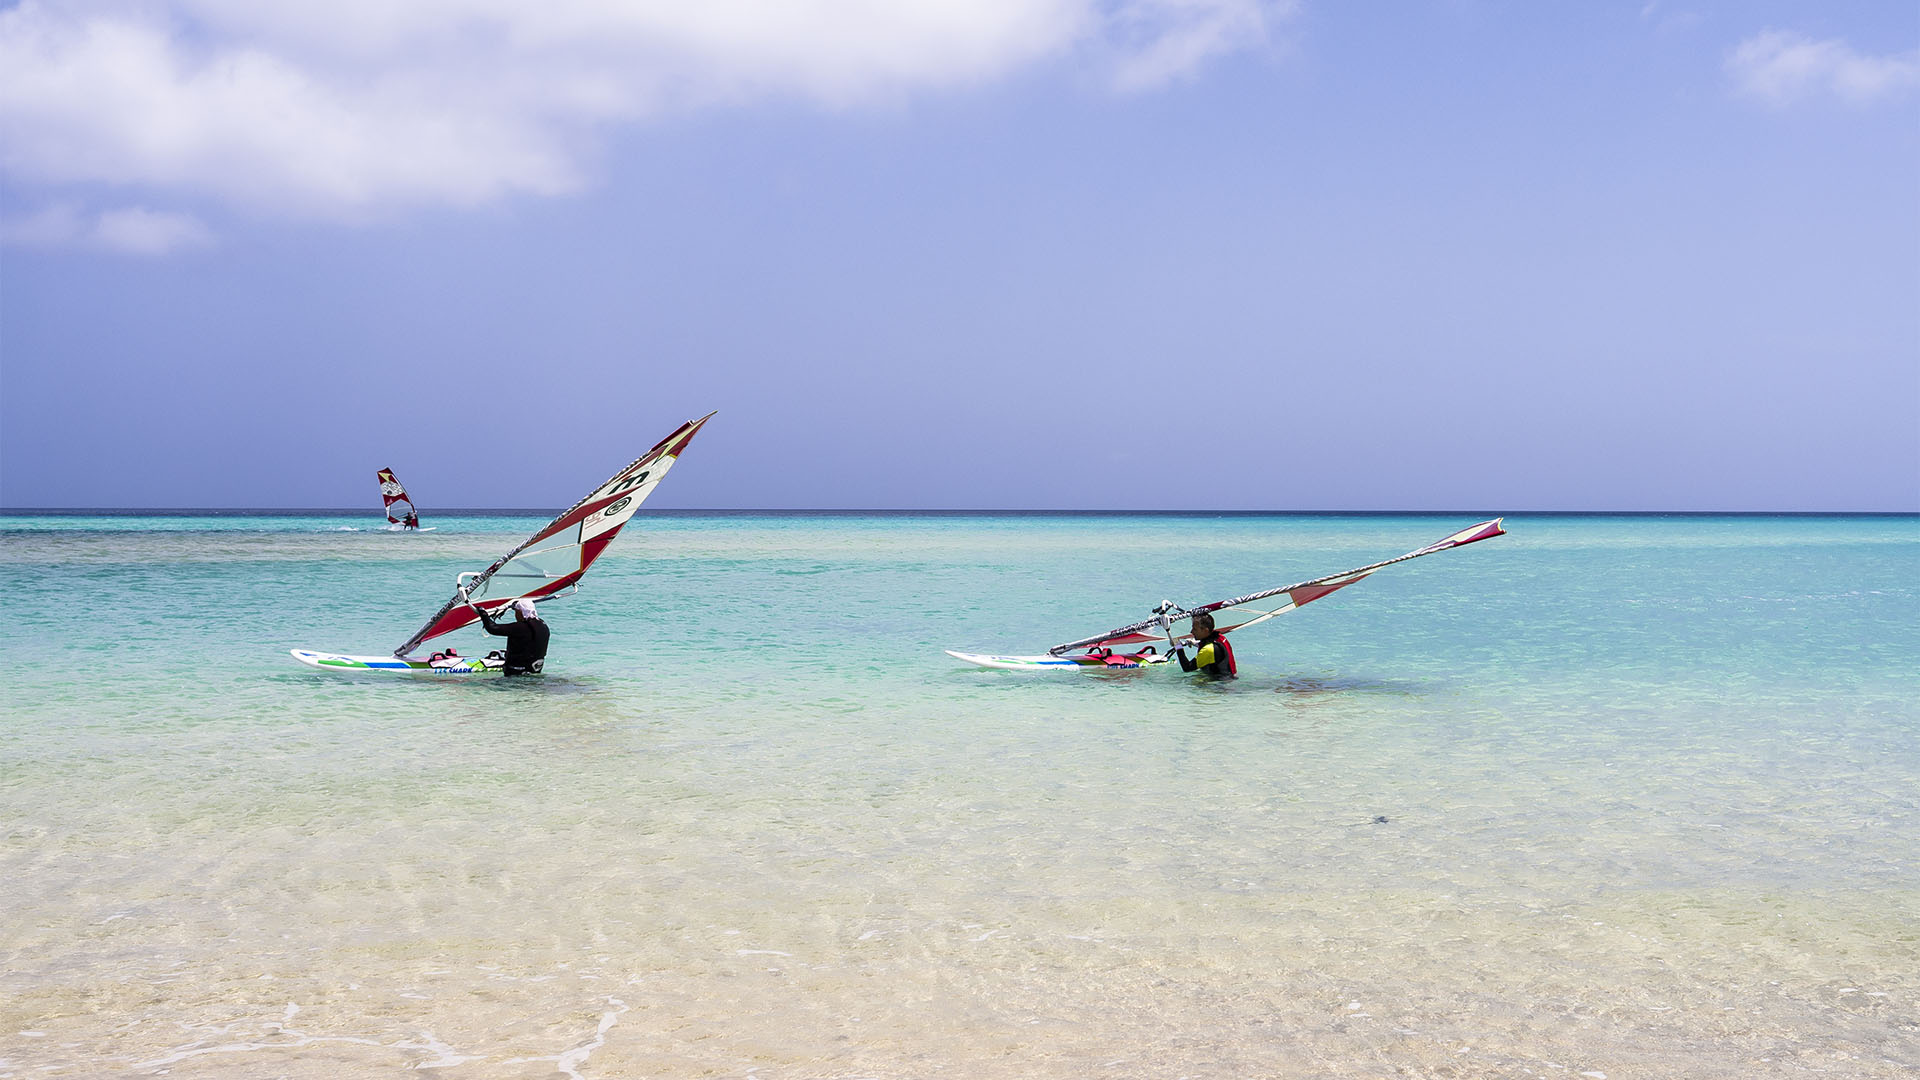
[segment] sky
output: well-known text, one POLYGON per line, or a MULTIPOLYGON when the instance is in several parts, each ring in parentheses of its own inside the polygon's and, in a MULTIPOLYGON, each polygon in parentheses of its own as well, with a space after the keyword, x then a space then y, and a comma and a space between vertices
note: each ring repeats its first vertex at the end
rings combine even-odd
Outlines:
POLYGON ((1222 0, 417 0, 22 0, 0 4, 0 507, 376 507, 375 470, 392 466, 423 507, 564 507, 685 420, 719 410, 652 505, 678 508, 1920 511, 1920 5, 1883 3, 1222 0))

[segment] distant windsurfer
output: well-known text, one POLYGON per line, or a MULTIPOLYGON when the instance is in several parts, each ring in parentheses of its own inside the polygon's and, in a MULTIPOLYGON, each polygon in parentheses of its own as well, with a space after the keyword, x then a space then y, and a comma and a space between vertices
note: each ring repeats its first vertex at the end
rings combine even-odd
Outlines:
POLYGON ((541 673, 550 637, 549 627, 539 615, 532 599, 520 598, 511 605, 516 615, 515 621, 508 623, 497 622, 489 613, 468 601, 478 615, 487 633, 508 638, 503 665, 503 675, 510 676, 541 673))
POLYGON ((419 529, 419 523, 417 512, 413 511, 409 511, 403 521, 402 525, 404 529, 415 530, 419 529))
POLYGON ((1201 612, 1192 617, 1192 642, 1183 642, 1176 651, 1176 658, 1184 672, 1202 671, 1215 678, 1234 678, 1238 674, 1232 647, 1225 636, 1216 631, 1213 615, 1209 612, 1201 612), (1196 655, 1190 659, 1186 653, 1190 644, 1196 648, 1196 655))

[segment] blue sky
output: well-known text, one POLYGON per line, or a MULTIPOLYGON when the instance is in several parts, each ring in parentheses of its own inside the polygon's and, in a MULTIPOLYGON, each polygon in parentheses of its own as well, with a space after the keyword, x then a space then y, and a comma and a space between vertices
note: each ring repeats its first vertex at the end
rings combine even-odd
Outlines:
POLYGON ((373 471, 389 465, 432 506, 563 506, 686 418, 720 410, 656 501, 678 507, 1835 510, 1920 510, 1920 12, 1912 3, 1282 3, 1240 0, 709 3, 227 0, 24 2, 0 8, 0 503, 9 506, 378 506, 373 471))

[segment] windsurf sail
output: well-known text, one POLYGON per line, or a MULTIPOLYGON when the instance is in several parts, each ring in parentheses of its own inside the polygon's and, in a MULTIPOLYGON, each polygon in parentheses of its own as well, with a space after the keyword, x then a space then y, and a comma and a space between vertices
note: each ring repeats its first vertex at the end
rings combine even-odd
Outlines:
POLYGON ((1167 603, 1154 617, 1100 635, 1055 646, 1048 653, 1058 656, 1077 649, 1120 648, 1172 641, 1191 636, 1191 617, 1202 612, 1213 613, 1217 632, 1228 633, 1281 615, 1357 582, 1388 566, 1505 534, 1500 517, 1468 527, 1437 542, 1396 557, 1348 571, 1185 609, 1167 603))
POLYGON ((405 524, 411 517, 417 524, 417 511, 406 491, 391 469, 380 469, 377 474, 388 522, 394 525, 405 524))
POLYGON ((393 654, 403 658, 425 641, 467 626, 478 618, 466 599, 492 614, 520 599, 546 600, 575 585, 662 480, 694 435, 714 413, 685 424, 483 571, 459 575, 468 595, 464 599, 459 591, 411 638, 393 654))

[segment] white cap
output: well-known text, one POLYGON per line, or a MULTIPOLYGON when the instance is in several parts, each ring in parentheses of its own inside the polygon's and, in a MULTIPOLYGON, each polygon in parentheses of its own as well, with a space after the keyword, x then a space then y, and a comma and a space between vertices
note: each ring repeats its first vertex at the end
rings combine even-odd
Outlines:
POLYGON ((527 619, 538 618, 535 604, 533 600, 525 598, 521 598, 514 601, 512 606, 521 619, 527 619))

